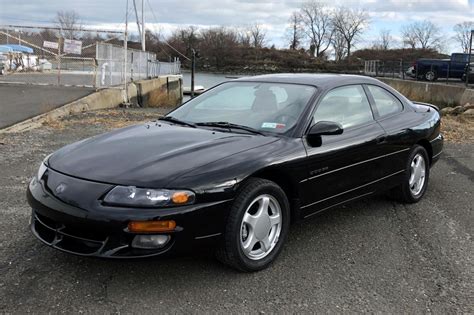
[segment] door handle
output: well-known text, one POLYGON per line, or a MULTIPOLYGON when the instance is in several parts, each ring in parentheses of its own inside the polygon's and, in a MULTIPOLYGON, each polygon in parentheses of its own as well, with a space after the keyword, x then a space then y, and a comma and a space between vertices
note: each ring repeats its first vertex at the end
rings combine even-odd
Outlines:
POLYGON ((381 144, 386 142, 387 137, 384 135, 380 136, 379 136, 374 140, 376 140, 376 144, 381 144))

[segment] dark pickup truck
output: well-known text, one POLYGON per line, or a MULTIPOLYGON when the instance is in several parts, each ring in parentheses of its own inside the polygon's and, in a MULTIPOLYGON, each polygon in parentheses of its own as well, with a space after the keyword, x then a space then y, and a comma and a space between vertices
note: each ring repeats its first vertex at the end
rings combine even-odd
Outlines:
POLYGON ((457 78, 462 79, 467 69, 467 65, 469 61, 469 54, 459 53, 453 53, 450 59, 419 59, 415 62, 413 66, 408 69, 407 74, 415 78, 423 80, 434 81, 438 78, 457 78))

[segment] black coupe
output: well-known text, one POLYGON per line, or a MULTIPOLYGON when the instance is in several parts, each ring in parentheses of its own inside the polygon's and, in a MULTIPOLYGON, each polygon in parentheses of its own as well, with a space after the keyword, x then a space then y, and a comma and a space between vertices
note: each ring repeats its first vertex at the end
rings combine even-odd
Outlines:
POLYGON ((117 130, 66 146, 45 159, 29 185, 27 197, 32 209, 31 229, 34 235, 46 244, 63 251, 79 255, 118 258, 146 257, 166 254, 190 248, 215 248, 217 256, 221 261, 243 271, 255 271, 267 267, 282 250, 291 221, 310 217, 334 206, 387 190, 401 201, 411 203, 419 201, 427 189, 430 169, 442 152, 443 138, 440 132, 440 116, 435 106, 412 102, 387 85, 368 77, 345 75, 280 74, 251 77, 223 83, 184 104, 158 120, 117 130))

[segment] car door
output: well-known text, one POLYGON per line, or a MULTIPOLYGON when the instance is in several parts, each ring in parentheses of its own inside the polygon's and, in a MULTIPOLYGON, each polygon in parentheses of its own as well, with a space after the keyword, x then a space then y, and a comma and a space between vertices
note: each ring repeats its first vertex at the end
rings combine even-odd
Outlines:
POLYGON ((385 132, 375 120, 366 93, 361 85, 349 85, 330 90, 321 99, 312 115, 312 124, 321 121, 330 121, 340 123, 344 129, 342 134, 336 135, 321 136, 319 144, 310 144, 306 137, 304 141, 307 152, 307 168, 308 176, 302 183, 302 190, 301 207, 303 218, 340 203, 372 193, 372 184, 380 179, 382 173, 380 169, 378 158, 381 153, 379 143, 384 142, 385 132))
MULTIPOLYGON (((414 123, 410 121, 410 115, 404 113, 404 105, 397 97, 385 88, 375 85, 365 85, 370 102, 373 103, 374 113, 378 122, 385 131, 387 136, 384 142, 380 144, 383 155, 380 162, 382 167, 384 177, 387 177, 400 171, 406 167, 406 161, 412 144, 406 140, 413 138, 410 127, 414 123)), ((390 180, 396 181, 396 178, 390 178, 390 180)))

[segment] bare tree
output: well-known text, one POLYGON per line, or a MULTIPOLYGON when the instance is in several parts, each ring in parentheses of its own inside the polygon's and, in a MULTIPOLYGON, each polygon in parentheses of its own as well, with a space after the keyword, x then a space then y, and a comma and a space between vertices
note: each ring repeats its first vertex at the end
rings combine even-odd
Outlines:
POLYGON ((297 12, 293 12, 289 20, 289 24, 287 30, 287 39, 289 42, 289 48, 292 50, 297 50, 301 42, 303 35, 300 18, 300 14, 297 12))
POLYGON ((404 26, 402 30, 402 35, 404 39, 404 43, 412 48, 416 48, 418 46, 423 49, 427 49, 431 48, 436 49, 440 49, 442 46, 444 41, 442 39, 440 28, 435 25, 431 21, 425 20, 426 21, 417 22, 404 26))
POLYGON ((60 34, 62 37, 70 39, 78 38, 79 35, 83 29, 83 26, 79 15, 76 11, 72 10, 73 11, 58 11, 53 21, 57 27, 61 29, 60 34))
POLYGON ((209 61, 218 69, 233 62, 237 59, 236 52, 236 48, 238 45, 238 34, 234 30, 222 27, 218 27, 200 31, 202 35, 201 50, 202 56, 209 61))
POLYGON ((393 36, 392 38, 390 30, 384 29, 382 31, 381 29, 379 36, 380 46, 382 50, 388 50, 390 46, 393 41, 393 36))
POLYGON ((474 22, 466 21, 463 22, 458 24, 454 25, 454 30, 456 34, 454 38, 461 46, 464 53, 469 53, 469 49, 471 33, 474 29, 474 22))
POLYGON ((352 47, 359 38, 362 33, 369 22, 370 22, 369 17, 366 11, 359 9, 353 9, 341 7, 335 11, 333 19, 333 26, 336 32, 337 32, 344 38, 346 46, 347 52, 347 57, 350 57, 352 47))
POLYGON ((310 49, 318 58, 324 55, 324 54, 331 44, 331 40, 334 32, 332 21, 332 13, 323 3, 312 0, 307 2, 303 3, 299 13, 304 32, 308 38, 313 49, 310 49))
POLYGON ((167 42, 180 51, 187 55, 191 55, 191 50, 197 48, 199 44, 200 40, 199 29, 195 26, 191 26, 184 28, 180 28, 174 31, 171 36, 167 42))
POLYGON ((265 45, 266 39, 266 33, 263 28, 261 24, 254 24, 249 27, 249 31, 248 34, 250 35, 251 43, 252 47, 257 48, 261 48, 265 45))
POLYGON ((417 45, 417 38, 416 33, 413 29, 413 26, 411 25, 404 25, 402 29, 402 33, 403 41, 404 45, 410 47, 411 49, 415 49, 417 45))
POLYGON ((337 32, 336 32, 333 37, 332 41, 333 51, 334 49, 335 61, 337 62, 341 61, 346 55, 347 51, 346 46, 346 42, 344 37, 341 33, 337 32))
POLYGON ((243 47, 245 47, 247 48, 251 46, 251 37, 250 32, 248 28, 237 28, 236 32, 239 44, 243 47))

